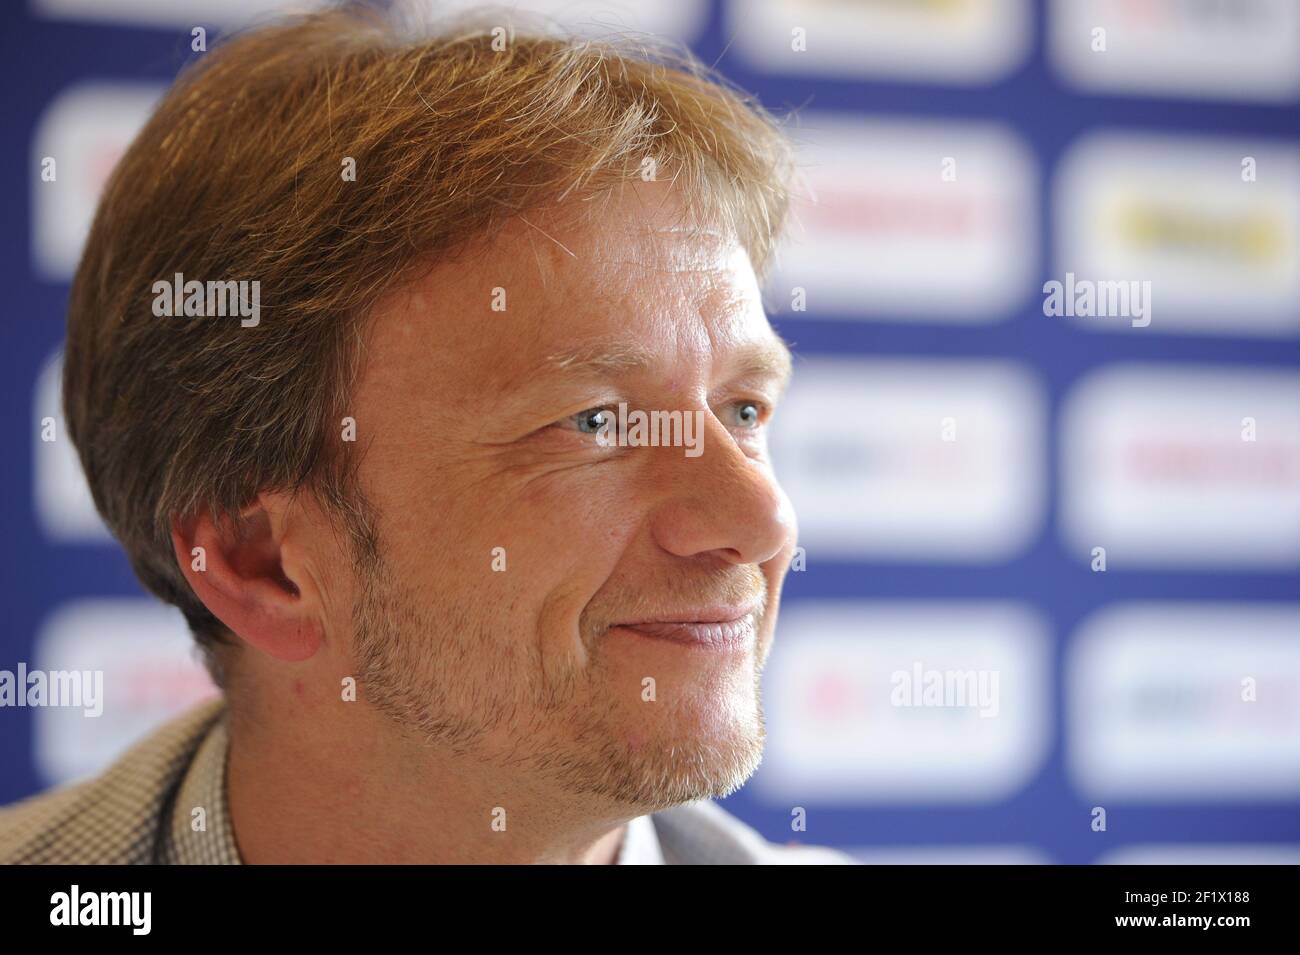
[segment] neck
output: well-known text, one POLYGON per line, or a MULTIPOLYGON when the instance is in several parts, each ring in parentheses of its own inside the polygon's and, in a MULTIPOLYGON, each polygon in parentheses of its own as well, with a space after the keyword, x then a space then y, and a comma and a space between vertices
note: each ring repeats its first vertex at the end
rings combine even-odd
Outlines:
POLYGON ((247 864, 614 864, 631 816, 582 803, 469 756, 455 754, 413 737, 362 701, 313 700, 298 684, 281 705, 259 705, 253 714, 240 705, 230 711, 227 793, 240 856, 247 864))

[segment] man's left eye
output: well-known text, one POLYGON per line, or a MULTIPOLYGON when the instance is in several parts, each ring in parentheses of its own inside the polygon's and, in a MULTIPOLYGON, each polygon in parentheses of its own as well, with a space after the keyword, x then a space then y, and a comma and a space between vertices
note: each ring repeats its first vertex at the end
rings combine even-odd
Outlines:
POLYGON ((751 401, 743 401, 732 404, 732 408, 737 422, 741 427, 748 429, 756 428, 763 423, 765 407, 760 403, 751 401))
POLYGON ((614 415, 609 409, 601 408, 590 408, 569 417, 566 421, 575 425, 580 432, 591 434, 598 433, 614 424, 614 415))

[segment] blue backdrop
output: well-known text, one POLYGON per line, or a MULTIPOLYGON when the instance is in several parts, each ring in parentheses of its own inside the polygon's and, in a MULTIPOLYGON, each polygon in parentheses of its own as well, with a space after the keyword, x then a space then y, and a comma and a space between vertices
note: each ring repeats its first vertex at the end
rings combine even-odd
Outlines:
MULTIPOLYGON (((1038 713, 1045 742, 1025 781, 987 797, 900 795, 866 786, 810 786, 798 804, 808 810, 808 832, 790 832, 791 799, 764 796, 763 775, 725 805, 776 841, 798 838, 862 851, 936 852, 935 858, 960 858, 963 847, 1068 863, 1091 863, 1127 846, 1154 845, 1300 845, 1300 780, 1275 779, 1296 767, 1295 682, 1273 747, 1258 757, 1276 768, 1267 792, 1179 789, 1177 771, 1168 786, 1090 792, 1070 768, 1070 642, 1091 613, 1130 602, 1293 605, 1300 597, 1294 560, 1143 561, 1095 574, 1062 532, 1062 413, 1068 395, 1091 372, 1128 360, 1178 369, 1205 366, 1233 370, 1300 368, 1300 305, 1293 298, 1281 331, 1236 334, 1226 325, 1148 335, 1101 332, 1043 314, 1042 283, 1061 277, 1053 175, 1072 146, 1094 130, 1290 143, 1300 141, 1300 108, 1293 97, 1173 95, 1157 91, 1089 91, 1053 66, 1049 7, 1027 4, 1027 48, 1003 76, 973 80, 859 74, 850 67, 792 69, 738 49, 726 4, 712 0, 688 39, 703 58, 779 113, 791 107, 854 125, 855 116, 930 121, 987 120, 1002 124, 1027 151, 1037 174, 1029 188, 1036 273, 995 321, 957 321, 875 307, 853 308, 809 280, 807 312, 780 308, 774 323, 808 360, 865 358, 939 361, 996 359, 1026 371, 1038 383, 1046 427, 1041 448, 1045 513, 1023 545, 980 559, 875 548, 807 548, 808 569, 789 576, 783 611, 812 610, 826 601, 891 602, 1007 601, 1037 614, 1046 635, 1044 703, 1038 713), (1109 811, 1106 832, 1092 831, 1090 809, 1101 804, 1109 811)), ((8 3, 1 28, 0 68, 5 148, 0 153, 0 274, 7 289, 4 350, 0 353, 0 413, 8 440, 0 492, 5 540, 0 566, 0 669, 49 657, 36 643, 58 609, 89 598, 137 597, 142 592, 117 546, 89 536, 53 533, 38 512, 39 376, 61 343, 68 282, 38 249, 35 197, 41 174, 38 135, 51 104, 76 84, 102 81, 166 84, 192 56, 190 28, 172 23, 119 23, 101 17, 49 16, 40 8, 8 3)), ((33 793, 95 761, 94 753, 41 757, 39 746, 59 746, 57 729, 43 742, 35 710, 13 709, 0 714, 0 804, 33 793)), ((773 712, 795 713, 796 705, 772 695, 773 712)), ((812 38, 821 8, 804 7, 812 38)), ((797 276, 772 292, 784 303, 797 276)), ((1300 494, 1294 473, 1281 492, 1300 494)))

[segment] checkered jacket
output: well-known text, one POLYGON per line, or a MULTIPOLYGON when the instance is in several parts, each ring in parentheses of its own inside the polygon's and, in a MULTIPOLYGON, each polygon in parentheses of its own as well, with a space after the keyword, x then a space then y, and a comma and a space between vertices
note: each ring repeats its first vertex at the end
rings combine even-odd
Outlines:
MULTIPOLYGON (((226 731, 225 700, 218 698, 195 707, 156 730, 98 776, 0 809, 0 864, 241 864, 225 798, 226 731), (203 807, 207 823, 197 831, 191 823, 194 807, 203 807)), ((629 824, 617 864, 852 864, 852 857, 828 848, 774 844, 710 801, 699 801, 635 819, 629 824)))

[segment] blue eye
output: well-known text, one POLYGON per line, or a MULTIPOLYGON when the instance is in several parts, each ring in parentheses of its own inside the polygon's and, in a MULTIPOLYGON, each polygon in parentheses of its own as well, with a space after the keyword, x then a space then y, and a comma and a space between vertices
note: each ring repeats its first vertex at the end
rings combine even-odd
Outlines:
POLYGON ((756 427, 762 422, 762 409, 759 404, 751 401, 743 401, 735 405, 738 424, 748 429, 756 427))
POLYGON ((582 411, 571 418, 577 425, 580 432, 584 433, 595 434, 612 425, 613 421, 613 416, 609 410, 601 408, 593 408, 582 411))

